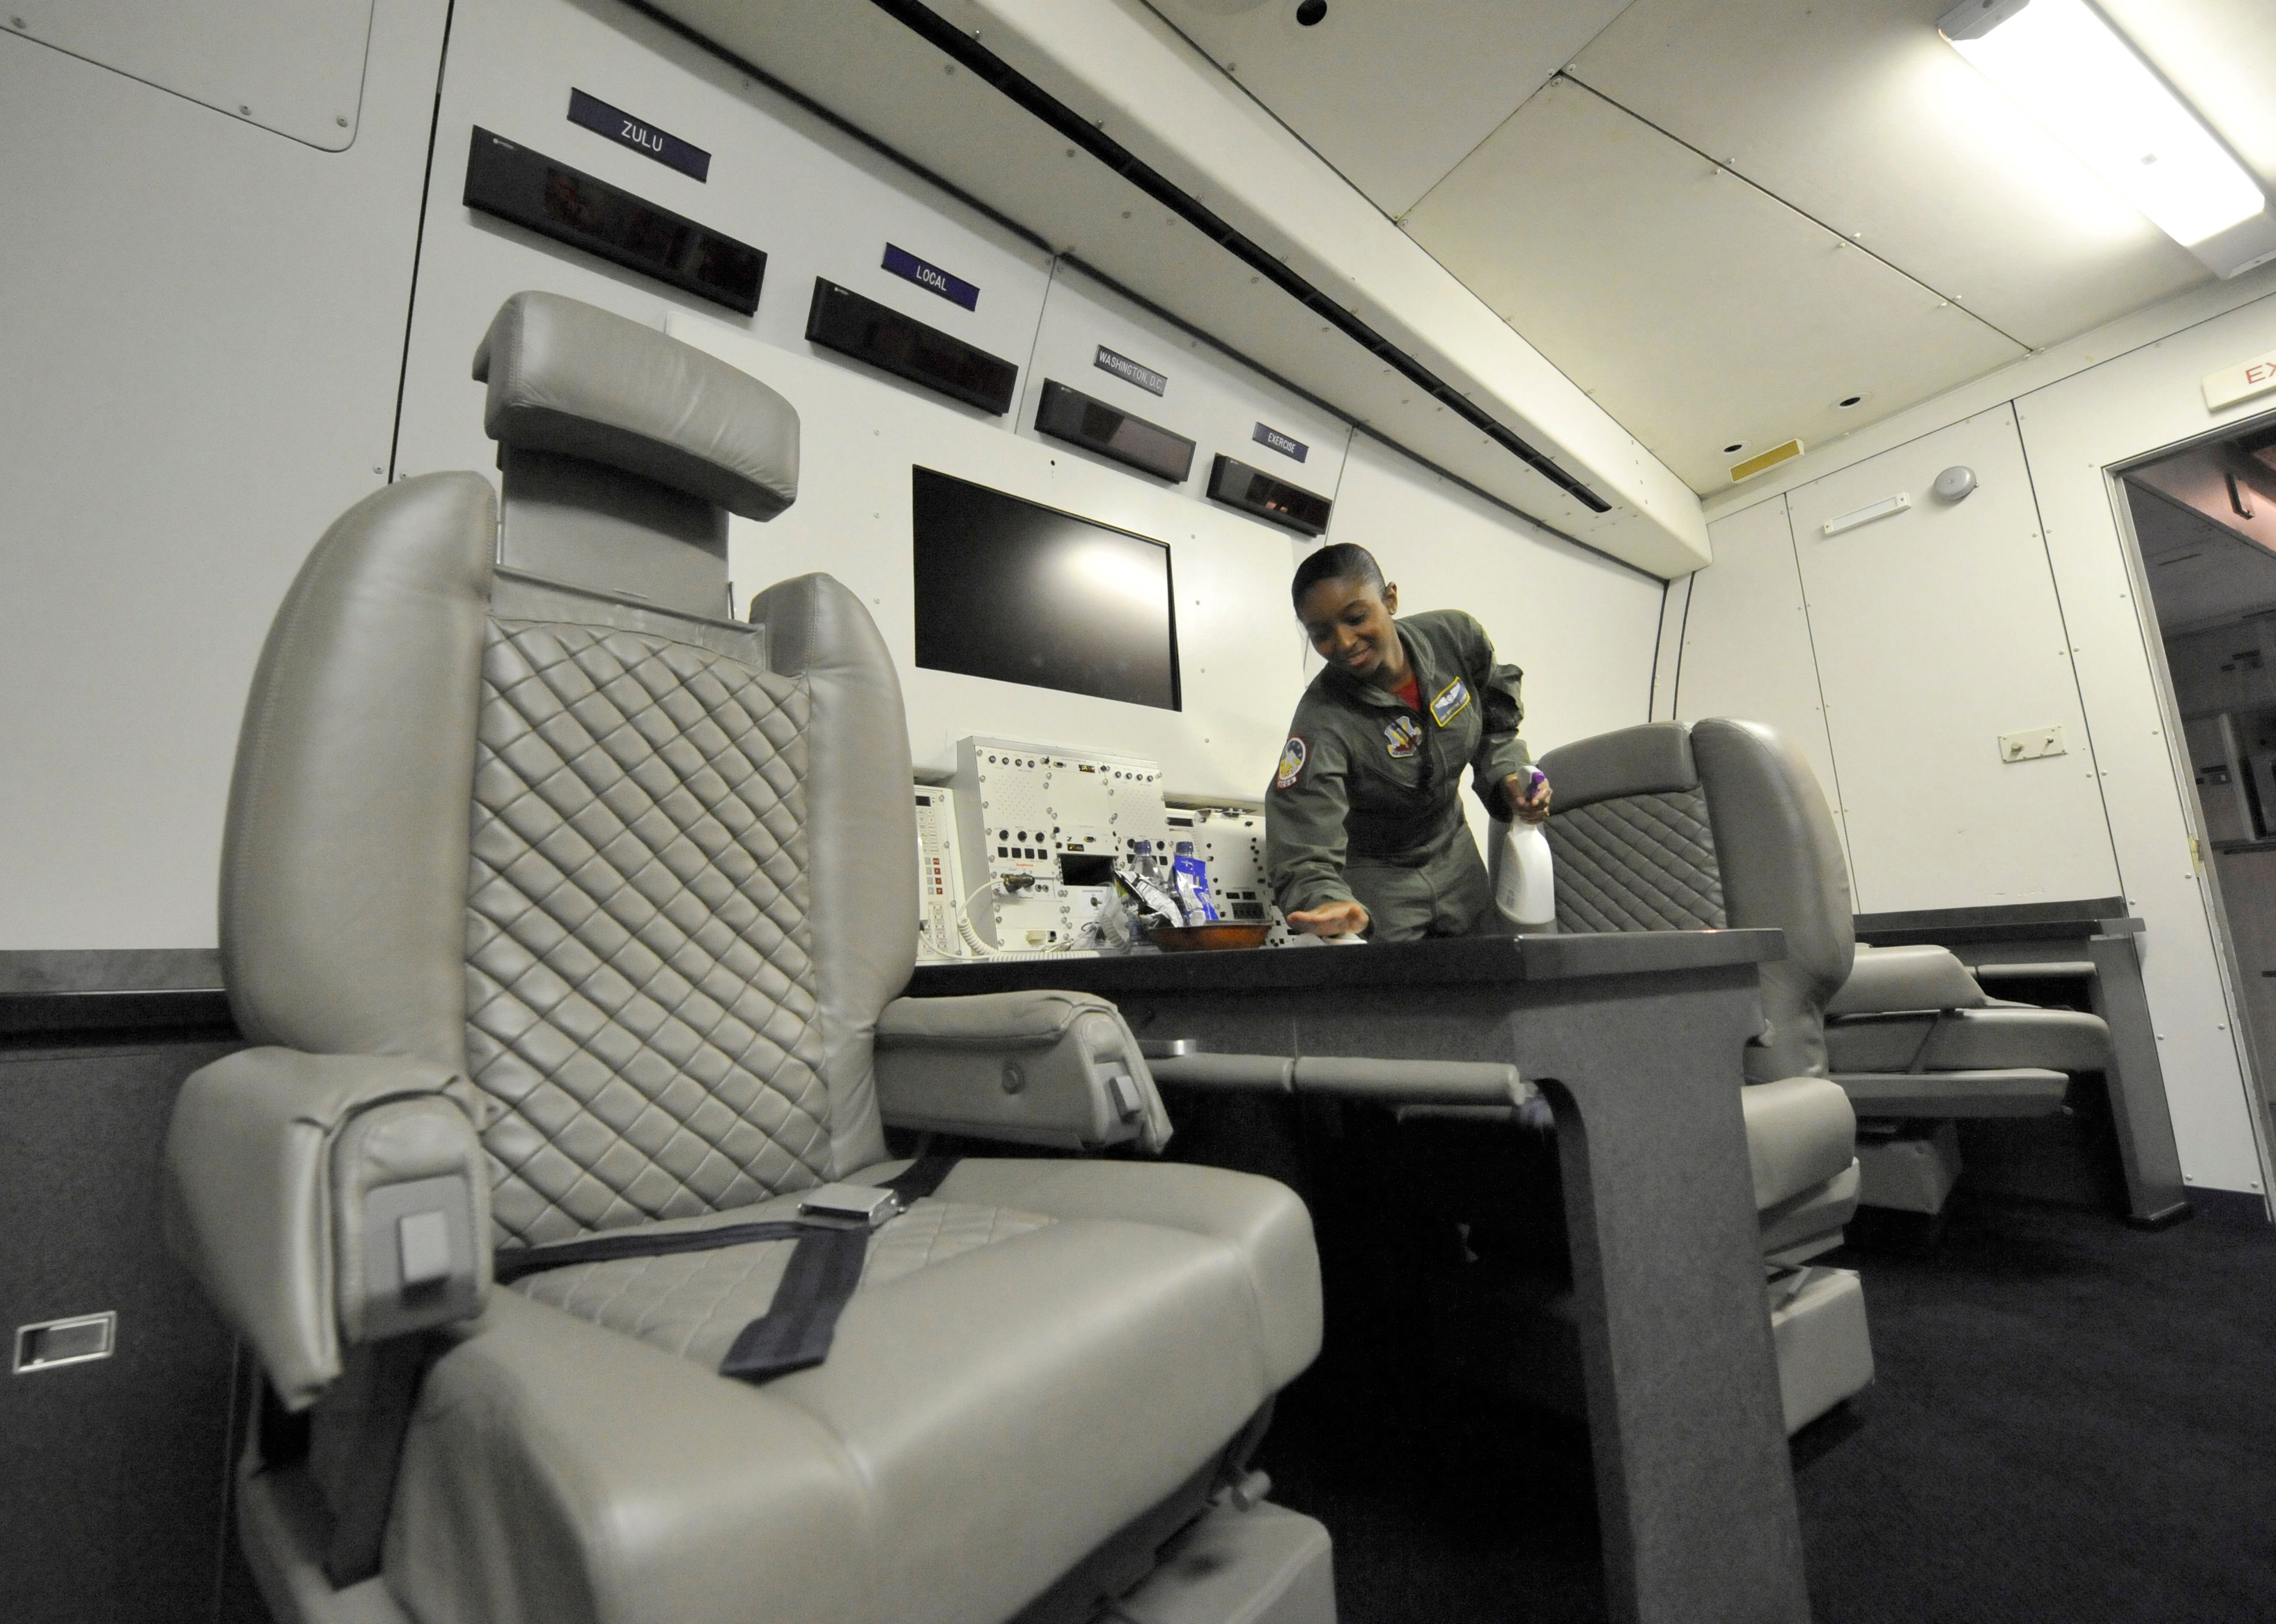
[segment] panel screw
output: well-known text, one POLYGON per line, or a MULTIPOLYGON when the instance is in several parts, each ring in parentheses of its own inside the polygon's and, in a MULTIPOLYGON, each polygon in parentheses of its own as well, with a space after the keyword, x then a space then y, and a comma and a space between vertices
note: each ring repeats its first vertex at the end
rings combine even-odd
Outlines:
POLYGON ((239 110, 241 117, 250 117, 251 111, 249 105, 241 104, 239 110))
POLYGON ((347 127, 350 119, 345 115, 336 116, 336 125, 342 128, 347 127))
POLYGON ((1006 1061, 1003 1066, 1002 1088, 1007 1095, 1016 1095, 1023 1090, 1027 1082, 1023 1069, 1016 1061, 1006 1061))
POLYGON ((21 31, 27 26, 25 19, 20 16, 11 16, 10 19, 11 26, 21 31))

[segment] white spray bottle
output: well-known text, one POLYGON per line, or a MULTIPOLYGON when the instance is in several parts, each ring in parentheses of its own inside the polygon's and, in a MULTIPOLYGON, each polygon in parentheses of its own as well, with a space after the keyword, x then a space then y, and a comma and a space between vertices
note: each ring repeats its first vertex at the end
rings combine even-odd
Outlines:
MULTIPOLYGON (((1553 933, 1557 928, 1552 855, 1543 826, 1513 820, 1505 828, 1498 844, 1495 892, 1497 909, 1506 921, 1522 933, 1553 933)), ((1526 767, 1528 794, 1545 778, 1536 767, 1526 767)))

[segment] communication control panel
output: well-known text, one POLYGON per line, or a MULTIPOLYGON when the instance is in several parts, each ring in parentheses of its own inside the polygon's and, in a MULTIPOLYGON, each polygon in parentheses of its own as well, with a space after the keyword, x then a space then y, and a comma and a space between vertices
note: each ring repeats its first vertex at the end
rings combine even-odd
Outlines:
POLYGON ((1195 853, 1208 864, 1210 888, 1225 919, 1247 922, 1270 922, 1272 929, 1263 946, 1286 947, 1290 936, 1268 881, 1264 853, 1265 820, 1262 812, 1237 807, 1171 808, 1166 815, 1170 842, 1192 841, 1195 853))
POLYGON ((1100 921, 1113 895, 1112 864, 1143 841, 1159 849, 1169 835, 1159 767, 1143 759, 975 736, 960 741, 953 792, 967 920, 990 951, 1059 951, 1101 946, 1100 921))
POLYGON ((916 814, 919 895, 920 958, 941 959, 965 956, 963 904, 965 895, 956 822, 954 790, 942 787, 917 784, 913 787, 916 814))

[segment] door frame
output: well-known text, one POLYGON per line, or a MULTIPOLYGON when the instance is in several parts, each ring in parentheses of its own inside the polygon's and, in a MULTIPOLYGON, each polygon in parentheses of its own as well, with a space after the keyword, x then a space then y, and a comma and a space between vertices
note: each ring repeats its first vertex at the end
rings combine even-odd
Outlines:
POLYGON ((2256 1039, 2240 996, 2242 973, 2196 782, 2196 776, 2157 615, 2157 602, 2144 562, 2123 476, 2128 472, 2196 446, 2230 439, 2257 426, 2276 423, 2275 411, 2166 443, 2106 464, 2101 470, 2120 540, 2136 620, 2153 683, 2167 754, 2189 828, 2199 895, 2217 949, 2215 958, 2231 1042, 2254 1109, 2249 1114, 2269 1217, 2276 1222, 2276 1095, 2269 1091, 2256 1039))

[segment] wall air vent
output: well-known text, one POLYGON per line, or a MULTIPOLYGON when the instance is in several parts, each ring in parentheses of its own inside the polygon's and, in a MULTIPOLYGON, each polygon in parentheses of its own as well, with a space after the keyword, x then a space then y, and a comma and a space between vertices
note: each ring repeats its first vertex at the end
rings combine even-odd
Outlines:
POLYGON ((1218 454, 1214 460, 1207 493, 1211 499, 1308 536, 1317 536, 1325 532, 1333 503, 1327 498, 1277 478, 1225 455, 1218 454))
POLYGON ((1019 368, 1013 364, 825 279, 817 276, 806 330, 809 341, 998 416, 1009 412, 1013 401, 1019 368))
POLYGON ((1196 442, 1049 379, 1044 382, 1035 423, 1038 431, 1164 480, 1181 482, 1190 472, 1196 442))
POLYGON ((477 126, 474 132, 462 203, 747 315, 755 313, 766 261, 762 252, 477 126))
POLYGON ((1755 457, 1733 465, 1729 471, 1733 483, 1741 482, 1779 465, 1802 456, 1805 449, 1802 440, 1794 439, 1776 446, 1755 457))

